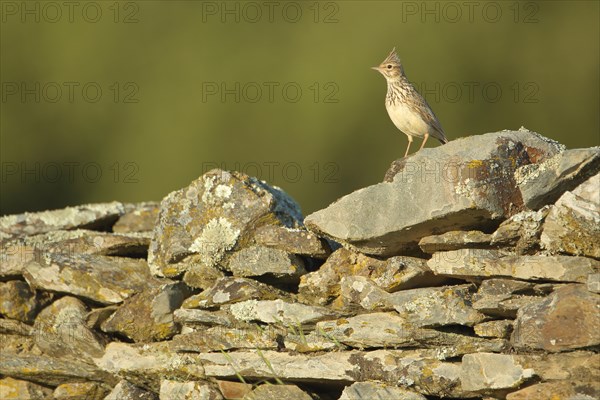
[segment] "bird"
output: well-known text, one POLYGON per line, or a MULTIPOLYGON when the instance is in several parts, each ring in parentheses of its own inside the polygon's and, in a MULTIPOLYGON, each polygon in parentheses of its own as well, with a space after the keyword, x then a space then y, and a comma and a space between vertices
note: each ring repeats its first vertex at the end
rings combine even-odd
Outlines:
POLYGON ((430 135, 445 145, 448 141, 440 123, 428 104, 409 81, 406 76, 400 59, 394 47, 385 60, 378 66, 371 68, 383 74, 387 82, 387 92, 385 102, 386 109, 394 125, 408 137, 408 143, 404 157, 407 156, 414 137, 424 138, 419 150, 423 149, 430 135))

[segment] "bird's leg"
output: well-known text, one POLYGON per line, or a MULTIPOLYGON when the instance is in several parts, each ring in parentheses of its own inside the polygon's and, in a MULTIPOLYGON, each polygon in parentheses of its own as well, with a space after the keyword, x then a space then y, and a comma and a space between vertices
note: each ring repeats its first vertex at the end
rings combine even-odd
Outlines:
POLYGON ((408 143, 404 157, 406 157, 408 155, 409 149, 411 145, 413 140, 411 136, 409 135, 407 135, 408 139, 408 143))
POLYGON ((428 140, 429 134, 427 133, 425 133, 423 141, 421 146, 419 150, 423 149, 423 147, 424 147, 427 140, 428 140))

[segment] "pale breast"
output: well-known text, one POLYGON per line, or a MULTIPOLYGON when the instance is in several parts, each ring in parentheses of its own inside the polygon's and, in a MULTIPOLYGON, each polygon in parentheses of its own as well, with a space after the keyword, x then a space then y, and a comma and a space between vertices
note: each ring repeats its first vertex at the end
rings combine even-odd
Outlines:
POLYGON ((395 126, 404 133, 408 135, 421 138, 424 134, 430 130, 430 128, 420 115, 402 103, 396 103, 390 107, 386 103, 386 108, 391 119, 395 126))

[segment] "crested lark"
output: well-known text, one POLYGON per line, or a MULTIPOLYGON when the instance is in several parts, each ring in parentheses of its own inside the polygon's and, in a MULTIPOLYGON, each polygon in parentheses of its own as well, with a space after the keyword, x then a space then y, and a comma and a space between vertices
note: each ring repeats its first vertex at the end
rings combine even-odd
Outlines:
POLYGON ((404 156, 407 156, 414 137, 424 138, 420 149, 422 149, 430 135, 445 145, 448 141, 438 120, 424 98, 420 95, 406 77, 400 60, 394 48, 383 62, 377 67, 371 67, 380 72, 385 78, 387 82, 387 92, 385 104, 390 118, 397 128, 407 135, 408 139, 408 145, 404 156))

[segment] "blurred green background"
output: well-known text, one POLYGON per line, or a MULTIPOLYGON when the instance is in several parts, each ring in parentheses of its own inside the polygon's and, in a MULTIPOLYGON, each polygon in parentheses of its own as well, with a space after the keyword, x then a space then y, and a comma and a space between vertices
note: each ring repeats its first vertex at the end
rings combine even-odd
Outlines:
POLYGON ((386 87, 383 77, 369 68, 381 62, 395 45, 403 61, 408 78, 421 90, 440 120, 450 139, 523 126, 575 148, 600 145, 599 1, 490 2, 415 2, 371 1, 303 2, 100 1, 96 2, 2 1, 1 42, 1 147, 2 175, 0 205, 2 214, 49 209, 90 202, 160 200, 171 191, 181 188, 214 166, 241 170, 283 188, 299 202, 305 215, 358 188, 381 181, 391 161, 403 155, 407 138, 392 125, 383 106, 386 87))

